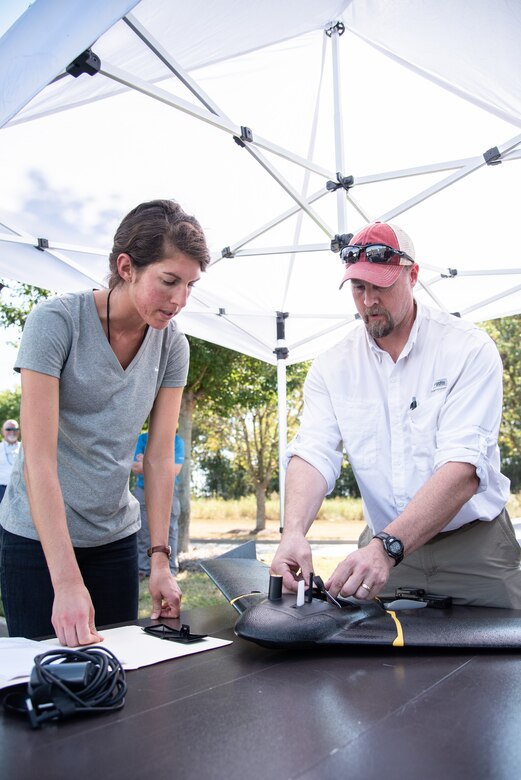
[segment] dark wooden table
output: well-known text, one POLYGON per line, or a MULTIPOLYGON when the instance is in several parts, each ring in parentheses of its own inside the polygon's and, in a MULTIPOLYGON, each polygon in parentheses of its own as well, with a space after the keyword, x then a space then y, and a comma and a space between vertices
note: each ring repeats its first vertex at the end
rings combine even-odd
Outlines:
POLYGON ((127 672, 128 693, 124 709, 112 714, 78 717, 32 730, 23 718, 0 713, 0 777, 6 780, 44 779, 61 780, 118 780, 178 778, 185 780, 338 779, 419 780, 511 780, 521 777, 521 657, 505 651, 423 651, 402 649, 344 648, 313 653, 264 649, 233 636, 236 613, 226 604, 220 607, 187 611, 182 616, 192 630, 235 640, 226 647, 127 672))

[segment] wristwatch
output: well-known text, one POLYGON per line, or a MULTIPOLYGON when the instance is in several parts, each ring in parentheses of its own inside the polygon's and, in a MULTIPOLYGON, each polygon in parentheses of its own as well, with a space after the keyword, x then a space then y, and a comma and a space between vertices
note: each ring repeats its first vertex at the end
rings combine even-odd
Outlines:
POLYGON ((392 558, 396 567, 404 558, 404 545, 399 539, 385 532, 381 532, 374 535, 374 538, 380 539, 382 541, 384 549, 388 556, 392 558))
POLYGON ((148 557, 151 557, 153 553, 160 552, 166 554, 170 560, 172 556, 172 550, 171 546, 167 545, 157 545, 159 546, 154 546, 147 549, 147 553, 148 557))

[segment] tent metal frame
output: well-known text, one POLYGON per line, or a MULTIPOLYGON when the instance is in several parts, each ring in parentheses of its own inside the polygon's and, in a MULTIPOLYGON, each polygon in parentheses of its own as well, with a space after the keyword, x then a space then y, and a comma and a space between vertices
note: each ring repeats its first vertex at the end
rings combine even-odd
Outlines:
MULTIPOLYGON (((235 124, 131 12, 121 18, 128 27, 198 101, 197 105, 181 98, 154 83, 150 83, 107 62, 101 62, 96 78, 104 77, 185 113, 231 135, 277 183, 293 201, 293 206, 249 234, 239 239, 211 259, 214 265, 230 257, 270 254, 314 252, 332 249, 332 244, 299 245, 297 234, 294 245, 248 249, 250 243, 296 214, 307 215, 332 242, 336 234, 312 206, 333 190, 336 198, 338 235, 345 235, 347 230, 347 202, 366 220, 372 220, 353 196, 352 189, 373 183, 448 171, 447 176, 376 218, 382 221, 389 221, 484 166, 521 158, 521 133, 481 156, 359 177, 346 187, 343 130, 343 116, 341 98, 340 39, 344 29, 342 22, 333 22, 323 33, 331 45, 332 71, 334 145, 336 172, 330 171, 259 136, 248 127, 235 124), (305 191, 298 192, 268 158, 264 151, 301 167, 309 174, 314 174, 326 179, 326 186, 308 196, 305 191)), ((285 320, 292 312, 275 312, 277 369, 279 404, 279 459, 281 514, 281 529, 283 525, 284 484, 282 456, 287 440, 286 409, 286 361, 288 350, 285 335, 285 320)), ((36 246, 70 267, 85 273, 65 252, 84 252, 106 254, 102 250, 65 244, 48 239, 44 242, 15 229, 10 233, 0 233, 0 241, 36 246)), ((444 308, 432 289, 436 282, 453 274, 455 270, 439 268, 437 278, 422 286, 439 307, 444 308)), ((464 271, 459 274, 499 274, 501 269, 483 271, 464 271)), ((521 289, 519 285, 489 299, 494 300, 521 289)), ((234 329, 241 327, 223 312, 219 312, 234 329)), ((504 273, 521 273, 521 268, 516 271, 509 269, 504 273)), ((216 315, 206 306, 206 313, 216 315)), ((57 79, 68 76, 64 71, 57 79)), ((324 317, 336 317, 330 313, 324 317)), ((102 280, 92 279, 98 284, 102 280)))

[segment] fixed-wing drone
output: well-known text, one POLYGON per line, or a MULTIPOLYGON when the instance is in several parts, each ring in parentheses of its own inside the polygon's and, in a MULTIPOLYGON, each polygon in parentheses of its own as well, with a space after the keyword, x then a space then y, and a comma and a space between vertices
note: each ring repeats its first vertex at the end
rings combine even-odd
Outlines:
POLYGON ((201 566, 240 615, 235 626, 235 633, 240 637, 268 647, 307 647, 333 645, 364 645, 463 648, 521 648, 521 610, 452 605, 449 597, 431 596, 420 591, 398 589, 397 598, 390 602, 377 599, 365 602, 353 599, 333 599, 326 590, 320 577, 311 577, 304 594, 283 594, 281 578, 270 576, 268 566, 257 560, 255 542, 248 542, 219 557, 201 562, 201 566))

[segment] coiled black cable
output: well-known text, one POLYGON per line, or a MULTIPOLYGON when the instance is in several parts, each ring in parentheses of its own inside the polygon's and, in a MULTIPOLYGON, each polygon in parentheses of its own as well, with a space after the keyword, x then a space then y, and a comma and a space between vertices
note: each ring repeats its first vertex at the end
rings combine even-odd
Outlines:
POLYGON ((4 701, 4 705, 8 710, 26 713, 33 728, 37 728, 44 722, 68 717, 81 713, 96 713, 117 710, 123 707, 127 688, 124 669, 114 654, 106 648, 89 647, 85 649, 68 649, 52 650, 35 657, 34 664, 26 695, 9 694, 4 701))

